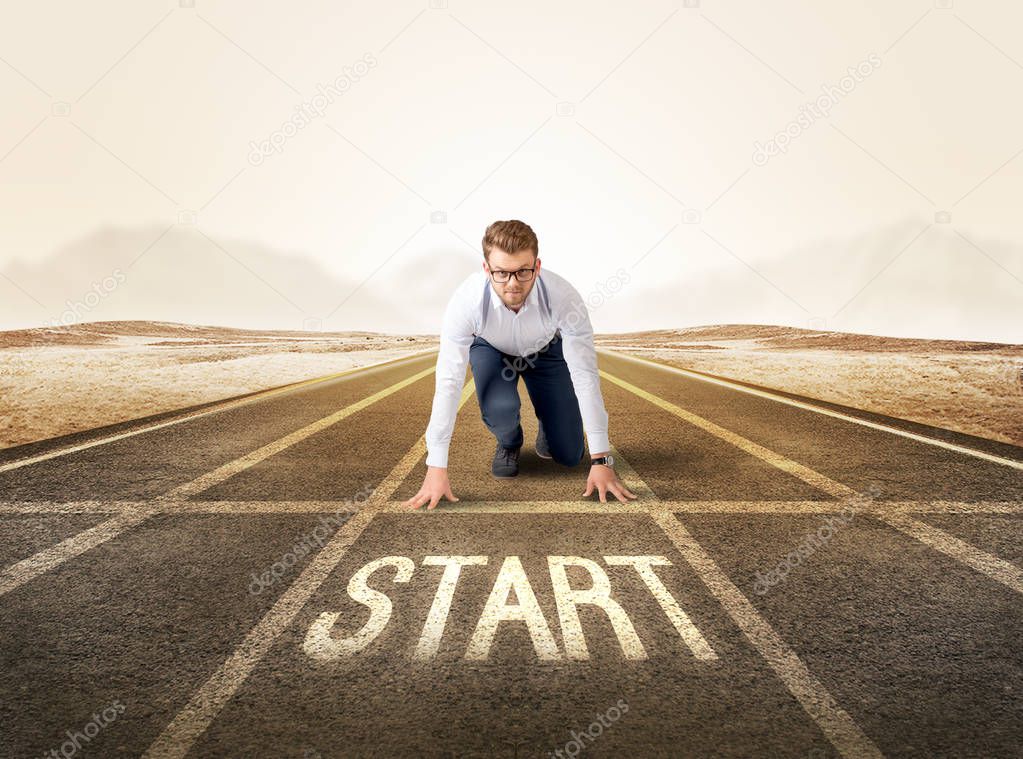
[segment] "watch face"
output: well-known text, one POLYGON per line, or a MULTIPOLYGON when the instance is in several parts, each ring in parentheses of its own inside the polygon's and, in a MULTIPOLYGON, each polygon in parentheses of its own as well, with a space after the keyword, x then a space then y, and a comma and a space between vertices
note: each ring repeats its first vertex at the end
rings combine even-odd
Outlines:
POLYGON ((609 455, 606 458, 606 462, 608 466, 612 466, 613 467, 615 462, 613 456, 609 455))

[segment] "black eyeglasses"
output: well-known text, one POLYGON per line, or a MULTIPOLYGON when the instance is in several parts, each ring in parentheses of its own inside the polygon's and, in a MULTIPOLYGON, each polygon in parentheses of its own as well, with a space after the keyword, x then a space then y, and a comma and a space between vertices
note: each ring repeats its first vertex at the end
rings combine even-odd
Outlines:
POLYGON ((501 270, 490 270, 491 277, 498 283, 508 283, 513 273, 518 282, 526 282, 532 279, 536 268, 524 268, 513 272, 501 270))

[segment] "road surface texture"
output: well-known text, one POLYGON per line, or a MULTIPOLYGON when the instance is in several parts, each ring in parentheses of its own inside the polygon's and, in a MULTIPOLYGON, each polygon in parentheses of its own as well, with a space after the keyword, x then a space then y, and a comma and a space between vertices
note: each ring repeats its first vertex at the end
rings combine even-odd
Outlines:
POLYGON ((170 416, 6 451, 0 457, 0 750, 3 756, 290 757, 380 756, 1019 757, 1023 751, 1023 450, 659 365, 603 351, 599 359, 618 473, 639 498, 627 504, 582 497, 588 465, 567 469, 534 455, 537 422, 522 384, 525 442, 518 479, 497 481, 488 472, 493 449, 468 372, 448 470, 458 502, 413 512, 401 506, 422 482, 436 353, 420 355, 170 416))

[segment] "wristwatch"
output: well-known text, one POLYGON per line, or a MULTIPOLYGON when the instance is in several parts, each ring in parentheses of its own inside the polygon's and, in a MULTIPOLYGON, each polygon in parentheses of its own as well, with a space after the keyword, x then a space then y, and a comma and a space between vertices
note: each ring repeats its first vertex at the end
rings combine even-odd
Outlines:
POLYGON ((599 464, 608 466, 613 468, 614 464, 614 457, 610 454, 599 458, 591 459, 591 466, 599 464))

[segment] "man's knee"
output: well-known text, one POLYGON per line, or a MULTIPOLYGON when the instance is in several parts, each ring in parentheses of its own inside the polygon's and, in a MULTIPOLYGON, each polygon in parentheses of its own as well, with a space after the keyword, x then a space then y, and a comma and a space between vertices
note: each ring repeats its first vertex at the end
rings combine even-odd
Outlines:
POLYGON ((578 465, 583 457, 584 451, 583 441, 581 439, 576 442, 571 441, 567 444, 555 445, 553 441, 549 441, 551 455, 554 461, 563 466, 570 467, 574 467, 578 465))

